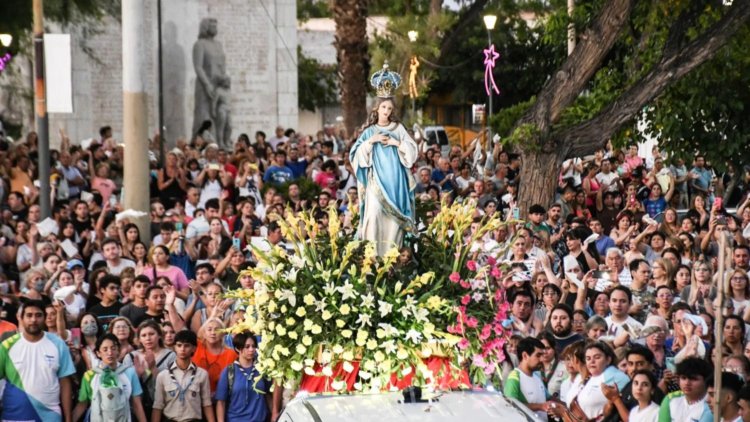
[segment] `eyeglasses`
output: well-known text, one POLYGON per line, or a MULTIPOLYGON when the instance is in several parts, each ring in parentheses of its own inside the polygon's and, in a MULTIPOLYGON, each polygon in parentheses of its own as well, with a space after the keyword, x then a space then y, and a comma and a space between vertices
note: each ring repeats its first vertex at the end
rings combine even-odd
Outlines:
POLYGON ((708 268, 704 267, 698 267, 700 268, 696 268, 695 271, 708 272, 709 270, 708 268))

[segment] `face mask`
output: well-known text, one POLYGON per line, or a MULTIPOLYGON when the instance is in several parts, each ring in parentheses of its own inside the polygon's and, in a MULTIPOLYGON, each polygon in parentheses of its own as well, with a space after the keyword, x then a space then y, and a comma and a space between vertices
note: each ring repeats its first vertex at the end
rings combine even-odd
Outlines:
POLYGON ((41 293, 44 289, 46 282, 44 279, 37 280, 39 281, 34 282, 34 290, 35 290, 41 293))
POLYGON ((86 336, 94 336, 97 334, 98 330, 96 323, 88 323, 90 324, 86 324, 81 327, 81 332, 86 336))

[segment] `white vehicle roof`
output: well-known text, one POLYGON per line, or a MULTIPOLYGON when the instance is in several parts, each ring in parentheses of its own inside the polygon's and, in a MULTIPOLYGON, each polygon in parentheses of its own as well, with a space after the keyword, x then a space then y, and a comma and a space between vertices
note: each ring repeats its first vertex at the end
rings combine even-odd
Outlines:
POLYGON ((376 394, 311 396, 296 398, 289 402, 279 419, 280 422, 333 422, 346 421, 369 422, 404 421, 436 422, 440 421, 503 422, 535 422, 540 420, 518 401, 505 399, 500 393, 483 391, 455 391, 435 394, 433 399, 427 402, 413 403, 403 403, 403 397, 400 392, 376 394))

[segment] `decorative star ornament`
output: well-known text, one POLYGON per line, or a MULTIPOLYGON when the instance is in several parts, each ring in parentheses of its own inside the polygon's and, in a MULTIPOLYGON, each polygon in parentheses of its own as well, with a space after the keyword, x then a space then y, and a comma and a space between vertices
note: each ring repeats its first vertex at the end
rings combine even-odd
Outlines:
POLYGON ((491 95, 491 91, 495 91, 496 95, 500 93, 499 89, 494 81, 493 70, 495 66, 495 62, 501 55, 497 52, 496 52, 494 44, 490 44, 489 48, 483 50, 484 54, 485 74, 485 89, 488 96, 491 95))

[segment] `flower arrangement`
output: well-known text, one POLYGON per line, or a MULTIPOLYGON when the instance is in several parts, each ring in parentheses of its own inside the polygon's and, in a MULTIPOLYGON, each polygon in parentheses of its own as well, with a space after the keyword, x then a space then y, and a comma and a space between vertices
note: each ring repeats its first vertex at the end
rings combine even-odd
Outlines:
POLYGON ((255 281, 254 291, 231 293, 247 307, 246 317, 232 331, 249 330, 261 336, 257 368, 262 375, 292 388, 304 377, 325 377, 331 381, 326 388, 329 392, 397 390, 399 379, 407 377, 412 385, 433 388, 441 378, 460 379, 462 368, 468 367, 475 383, 484 385, 504 358, 502 348, 507 334, 501 324, 505 317, 504 293, 496 282, 501 270, 487 251, 473 246, 488 233, 503 224, 494 216, 478 224, 472 221, 473 209, 458 204, 444 207, 414 243, 416 262, 401 262, 399 250, 395 248, 378 258, 373 244, 355 239, 353 233, 344 231, 334 208, 329 209, 328 228, 320 228, 311 213, 288 214, 278 221, 292 254, 277 246, 267 252, 255 250, 259 265, 250 272, 255 281), (452 362, 438 369, 425 363, 434 354, 452 362))

